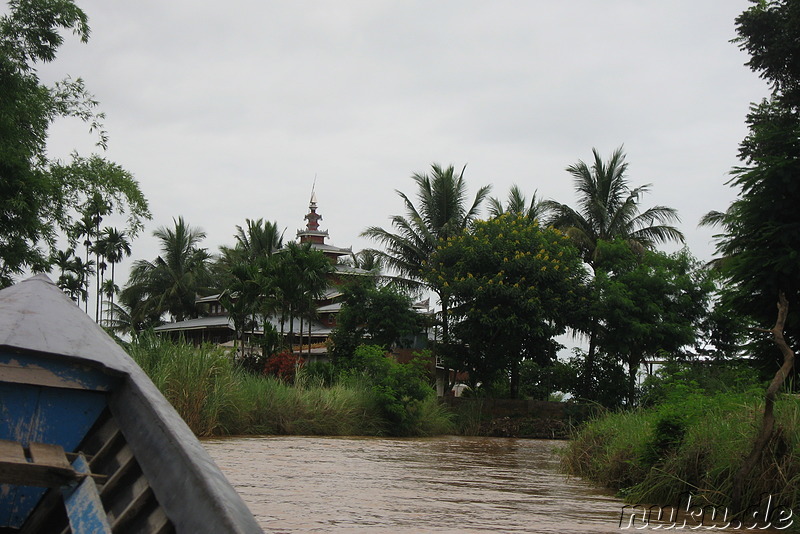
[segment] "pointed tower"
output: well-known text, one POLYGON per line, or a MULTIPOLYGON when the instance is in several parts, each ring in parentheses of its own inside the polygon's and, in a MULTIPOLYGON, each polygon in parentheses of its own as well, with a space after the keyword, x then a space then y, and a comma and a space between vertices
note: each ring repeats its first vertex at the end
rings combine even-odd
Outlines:
POLYGON ((352 248, 341 248, 325 243, 325 241, 329 236, 327 231, 323 231, 319 229, 319 222, 323 218, 317 211, 317 200, 315 192, 313 190, 309 205, 309 211, 304 218, 307 222, 305 230, 297 230, 298 241, 302 244, 310 243, 312 248, 319 250, 324 253, 332 263, 336 264, 339 257, 344 256, 352 255, 352 248))
POLYGON ((325 240, 328 236, 328 231, 319 231, 319 222, 323 217, 317 213, 317 200, 315 192, 312 192, 309 207, 309 212, 304 218, 307 222, 305 230, 300 230, 296 233, 300 243, 325 244, 325 240))

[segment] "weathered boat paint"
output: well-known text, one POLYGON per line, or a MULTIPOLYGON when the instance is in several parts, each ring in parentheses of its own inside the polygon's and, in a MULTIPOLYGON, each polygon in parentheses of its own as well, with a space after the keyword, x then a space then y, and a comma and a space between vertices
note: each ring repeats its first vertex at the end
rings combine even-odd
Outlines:
MULTIPOLYGON (((123 350, 44 275, 39 275, 0 292, 0 438, 27 444, 38 442, 61 445, 65 451, 77 453, 91 448, 92 462, 101 463, 110 476, 100 491, 114 495, 104 497, 109 522, 139 525, 142 532, 245 533, 262 531, 248 509, 180 417, 143 372, 123 350), (141 502, 148 515, 139 517, 134 513, 141 502), (129 478, 136 485, 128 488, 122 483, 129 478)), ((41 511, 55 510, 53 491, 29 486, 12 486, 0 485, 0 527, 18 528, 27 521, 45 531, 52 520, 41 511)))

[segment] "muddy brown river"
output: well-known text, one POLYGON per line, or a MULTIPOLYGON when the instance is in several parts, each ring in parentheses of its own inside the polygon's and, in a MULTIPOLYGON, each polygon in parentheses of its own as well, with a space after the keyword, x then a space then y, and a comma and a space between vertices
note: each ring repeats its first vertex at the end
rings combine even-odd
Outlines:
POLYGON ((575 478, 566 477, 558 472, 557 449, 565 444, 559 441, 461 437, 415 438, 411 439, 310 437, 247 437, 203 440, 205 447, 244 499, 266 532, 362 532, 366 533, 425 532, 453 532, 618 533, 622 503, 611 494, 575 478))

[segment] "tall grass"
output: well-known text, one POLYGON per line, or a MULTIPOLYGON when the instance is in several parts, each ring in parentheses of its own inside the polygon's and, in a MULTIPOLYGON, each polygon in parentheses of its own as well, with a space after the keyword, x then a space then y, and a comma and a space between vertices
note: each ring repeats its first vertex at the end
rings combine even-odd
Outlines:
POLYGON ((172 343, 151 335, 144 334, 136 338, 128 347, 128 352, 151 379, 197 436, 208 436, 225 432, 226 428, 241 416, 241 407, 237 397, 237 391, 241 378, 241 373, 235 369, 229 357, 222 349, 209 345, 194 347, 185 343, 172 343))
MULTIPOLYGON (((562 464, 569 473, 585 477, 619 491, 629 502, 658 504, 679 502, 681 495, 689 492, 707 504, 729 507, 734 475, 753 446, 763 408, 763 393, 750 391, 743 393, 691 394, 673 398, 659 406, 645 410, 606 414, 588 423, 575 437, 566 449, 562 464)), ((758 503, 764 494, 772 495, 774 501, 796 509, 800 501, 800 398, 785 395, 776 406, 776 430, 761 463, 751 475, 743 503, 758 503)))
MULTIPOLYGON (((153 335, 141 335, 130 344, 128 351, 198 436, 276 434, 321 435, 384 435, 392 433, 392 428, 383 417, 377 396, 367 377, 349 376, 347 380, 326 383, 320 378, 299 371, 291 384, 273 377, 254 375, 235 366, 225 351, 212 345, 194 346, 181 342, 172 342, 153 335)), ((432 435, 453 432, 452 424, 447 410, 432 395, 418 407, 415 435, 432 435)))

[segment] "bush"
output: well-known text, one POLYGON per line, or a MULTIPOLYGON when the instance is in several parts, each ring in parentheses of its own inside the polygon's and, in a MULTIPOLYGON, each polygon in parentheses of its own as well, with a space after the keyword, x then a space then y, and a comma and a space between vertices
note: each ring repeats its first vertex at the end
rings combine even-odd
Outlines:
POLYGON ((278 378, 286 382, 293 382, 298 368, 302 366, 304 361, 301 357, 288 351, 284 351, 268 357, 263 369, 264 374, 278 378))
POLYGON ((438 405, 434 390, 427 380, 427 373, 424 362, 418 358, 407 364, 401 364, 388 357, 382 347, 373 345, 360 345, 354 352, 352 357, 341 371, 343 376, 365 376, 371 384, 378 405, 384 418, 387 422, 387 432, 392 435, 405 436, 430 432, 423 429, 433 426, 452 428, 449 418, 441 423, 433 424, 429 417, 442 418, 447 410, 431 410, 433 404, 429 403, 430 398, 438 405))

